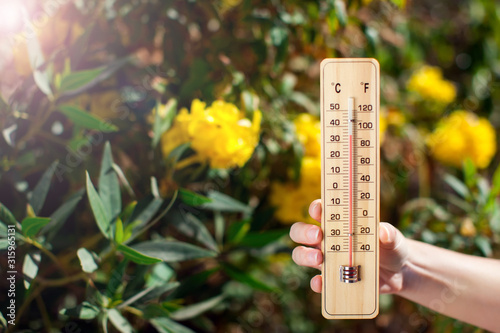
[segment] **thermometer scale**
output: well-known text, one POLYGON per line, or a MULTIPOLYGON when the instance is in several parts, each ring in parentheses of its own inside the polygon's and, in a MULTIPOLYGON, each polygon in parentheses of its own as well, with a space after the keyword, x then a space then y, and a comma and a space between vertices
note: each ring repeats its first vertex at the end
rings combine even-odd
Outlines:
POLYGON ((328 319, 367 319, 376 317, 379 310, 379 244, 378 240, 379 206, 379 105, 380 92, 379 65, 375 59, 355 58, 325 59, 321 64, 321 127, 322 139, 321 143, 322 159, 322 218, 324 262, 322 268, 323 283, 322 288, 322 308, 323 316, 328 319))

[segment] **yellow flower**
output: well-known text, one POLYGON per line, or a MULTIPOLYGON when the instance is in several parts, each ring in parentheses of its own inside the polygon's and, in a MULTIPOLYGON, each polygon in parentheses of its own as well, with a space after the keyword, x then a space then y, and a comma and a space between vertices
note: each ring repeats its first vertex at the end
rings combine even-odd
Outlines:
POLYGON ((496 137, 495 130, 488 120, 484 118, 478 118, 475 114, 462 110, 453 112, 449 117, 443 119, 439 122, 435 131, 428 136, 427 141, 431 153, 436 159, 445 164, 460 167, 466 158, 470 158, 478 168, 484 168, 488 166, 496 151, 496 137))
POLYGON ((471 219, 469 218, 465 218, 462 222, 460 228, 460 233, 462 236, 469 237, 474 237, 477 233, 476 229, 471 219))
POLYGON ((320 123, 318 119, 307 113, 302 113, 295 119, 294 123, 296 130, 297 136, 304 148, 304 152, 305 156, 320 156, 321 152, 320 143, 321 136, 320 127, 320 123))
POLYGON ((270 203, 277 208, 275 215, 277 219, 284 223, 292 223, 300 220, 304 222, 318 224, 308 215, 308 208, 310 203, 321 196, 321 151, 320 142, 321 138, 320 127, 320 121, 315 117, 304 113, 297 116, 294 122, 298 139, 304 147, 304 156, 301 162, 300 180, 296 183, 282 183, 276 182, 271 185, 270 203))
POLYGON ((317 222, 310 217, 308 213, 308 207, 312 201, 319 198, 321 194, 321 161, 320 157, 309 157, 305 156, 302 161, 300 178, 298 183, 282 183, 276 182, 271 185, 270 204, 277 207, 275 214, 277 219, 284 223, 289 224, 300 221, 317 224, 317 222))
POLYGON ((184 143, 190 143, 192 148, 196 153, 196 159, 189 162, 208 162, 211 168, 229 168, 244 165, 251 156, 259 140, 260 124, 262 116, 259 110, 255 110, 252 121, 244 117, 243 113, 235 105, 221 101, 215 101, 210 107, 206 108, 206 104, 198 100, 193 100, 190 112, 183 108, 176 117, 172 126, 162 137, 162 148, 164 156, 168 156, 172 150, 184 143))
POLYGON ((456 90, 454 85, 449 81, 443 79, 440 67, 424 66, 413 73, 408 82, 407 85, 408 90, 415 92, 421 96, 424 99, 443 104, 449 104, 456 98, 456 90))

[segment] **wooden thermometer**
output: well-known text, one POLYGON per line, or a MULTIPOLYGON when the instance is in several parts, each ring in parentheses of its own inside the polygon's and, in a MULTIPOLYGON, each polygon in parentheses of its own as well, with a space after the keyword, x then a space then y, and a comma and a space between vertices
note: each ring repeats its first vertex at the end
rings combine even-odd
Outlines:
POLYGON ((324 318, 333 319, 367 319, 376 317, 379 310, 379 240, 378 232, 379 216, 379 105, 380 94, 379 63, 374 59, 348 59, 325 59, 321 64, 322 199, 323 208, 322 215, 323 243, 324 262, 322 269, 323 282, 322 287, 322 310, 324 318))

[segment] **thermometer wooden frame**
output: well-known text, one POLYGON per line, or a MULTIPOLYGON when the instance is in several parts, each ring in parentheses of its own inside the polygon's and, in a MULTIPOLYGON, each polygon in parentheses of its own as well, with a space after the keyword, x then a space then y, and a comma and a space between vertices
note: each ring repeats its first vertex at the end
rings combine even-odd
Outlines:
POLYGON ((379 195, 380 191, 379 174, 379 145, 380 72, 378 63, 375 59, 359 58, 350 58, 336 59, 324 59, 321 65, 321 105, 322 199, 322 221, 324 262, 322 268, 322 313, 326 319, 369 319, 377 316, 379 309, 379 195))

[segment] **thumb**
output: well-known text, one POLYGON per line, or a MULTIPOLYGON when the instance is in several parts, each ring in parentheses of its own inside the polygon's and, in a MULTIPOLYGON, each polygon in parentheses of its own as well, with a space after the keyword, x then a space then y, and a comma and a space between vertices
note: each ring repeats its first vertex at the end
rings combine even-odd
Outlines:
POLYGON ((379 231, 380 247, 380 264, 382 268, 394 272, 399 272, 405 261, 408 255, 408 243, 406 239, 400 231, 390 224, 385 222, 381 222, 379 231))

